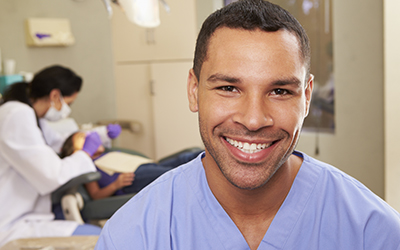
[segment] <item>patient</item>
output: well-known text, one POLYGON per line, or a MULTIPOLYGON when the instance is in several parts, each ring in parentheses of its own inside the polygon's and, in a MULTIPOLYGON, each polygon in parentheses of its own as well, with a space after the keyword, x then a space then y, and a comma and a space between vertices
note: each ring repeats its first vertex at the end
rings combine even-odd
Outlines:
MULTIPOLYGON (((193 151, 180 153, 173 157, 168 158, 167 160, 156 163, 148 163, 140 165, 134 173, 115 173, 112 175, 107 174, 106 172, 97 167, 97 169, 101 174, 100 180, 87 183, 85 186, 89 194, 92 199, 100 199, 115 195, 120 195, 139 192, 143 188, 149 184, 161 175, 166 172, 195 158, 204 150, 199 149, 193 151)), ((86 134, 83 132, 76 132, 66 139, 61 150, 61 157, 63 158, 72 154, 76 151, 82 149, 85 139, 86 134)), ((104 146, 100 146, 92 158, 94 160, 106 154, 104 146)))

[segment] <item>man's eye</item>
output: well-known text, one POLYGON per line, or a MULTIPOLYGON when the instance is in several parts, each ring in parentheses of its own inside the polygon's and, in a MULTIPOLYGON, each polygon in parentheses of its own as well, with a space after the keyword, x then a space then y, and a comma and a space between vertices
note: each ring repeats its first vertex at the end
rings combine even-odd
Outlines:
POLYGON ((276 89, 272 91, 272 94, 277 95, 286 95, 290 93, 286 90, 284 89, 283 89, 276 89))
POLYGON ((220 89, 227 92, 232 92, 236 91, 236 88, 232 86, 223 86, 218 89, 220 89))

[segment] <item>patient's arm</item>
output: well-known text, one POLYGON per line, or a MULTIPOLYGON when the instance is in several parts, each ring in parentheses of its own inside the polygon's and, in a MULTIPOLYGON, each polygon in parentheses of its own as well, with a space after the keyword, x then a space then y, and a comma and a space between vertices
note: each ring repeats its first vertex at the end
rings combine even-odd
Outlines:
POLYGON ((126 186, 127 186, 131 185, 134 180, 135 175, 133 174, 135 173, 121 173, 115 181, 106 186, 102 188, 100 188, 97 182, 97 181, 90 182, 86 184, 85 185, 86 188, 89 194, 93 200, 95 200, 109 197, 113 195, 116 191, 126 186))

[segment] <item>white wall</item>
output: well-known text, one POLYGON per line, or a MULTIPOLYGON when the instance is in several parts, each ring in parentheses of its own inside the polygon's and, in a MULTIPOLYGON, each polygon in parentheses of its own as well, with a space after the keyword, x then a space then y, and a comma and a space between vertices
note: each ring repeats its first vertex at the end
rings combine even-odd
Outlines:
POLYGON ((73 104, 71 116, 81 123, 86 122, 91 122, 107 118, 115 118, 115 105, 114 82, 112 58, 110 23, 105 9, 101 0, 0 0, 0 48, 4 58, 14 58, 17 62, 17 71, 22 70, 32 72, 36 72, 44 67, 54 64, 61 64, 71 68, 84 78, 83 88, 77 101, 73 104), (31 17, 70 18, 72 31, 76 40, 75 45, 68 47, 29 48, 25 44, 24 20, 31 17))
MULTIPOLYGON (((396 158, 397 130, 400 122, 396 119, 400 105, 394 107, 389 99, 386 103, 386 145, 384 139, 384 117, 383 18, 383 2, 374 0, 333 0, 334 61, 336 92, 336 133, 332 135, 321 135, 319 139, 320 145, 320 154, 315 157, 315 134, 303 134, 297 148, 310 155, 334 165, 360 180, 380 196, 384 197, 384 164, 386 159, 386 191, 389 202, 399 199, 399 189, 394 184, 400 174, 395 166, 399 164, 396 158)), ((85 78, 84 87, 80 96, 73 106, 72 116, 80 122, 94 121, 103 118, 115 118, 114 82, 109 20, 101 0, 0 0, 0 46, 3 56, 16 59, 18 70, 36 71, 49 64, 58 63, 71 67, 85 78), (23 28, 23 20, 28 17, 65 17, 70 19, 73 31, 77 42, 74 46, 63 48, 26 48, 23 28)), ((390 63, 394 66, 385 70, 387 98, 397 99, 396 71, 400 56, 395 54, 391 57, 386 57, 386 64, 390 63)), ((389 49, 400 44, 397 37, 390 37, 397 25, 386 26, 389 32, 384 45, 389 49), (395 43, 388 42, 393 38, 395 43)), ((399 1, 385 0, 393 6, 386 5, 386 12, 392 14, 388 18, 396 17, 399 1)), ((208 4, 207 9, 212 5, 208 4)))
POLYGON ((398 74, 400 70, 400 51, 399 47, 400 41, 400 16, 398 12, 400 9, 400 1, 394 0, 384 0, 384 42, 385 48, 384 52, 385 60, 384 62, 385 66, 384 76, 385 76, 385 146, 385 199, 396 209, 400 212, 400 158, 398 155, 400 151, 400 133, 398 132, 400 127, 400 101, 399 97, 400 91, 399 77, 398 74))
POLYGON ((199 31, 200 29, 202 24, 205 19, 213 12, 218 9, 222 8, 224 4, 224 0, 196 0, 196 8, 197 26, 199 31))
POLYGON ((371 0, 333 0, 333 20, 335 91, 335 109, 336 131, 335 135, 321 135, 319 139, 320 147, 320 154, 316 157, 315 152, 316 139, 315 134, 303 134, 298 145, 299 149, 321 160, 332 164, 361 181, 379 196, 384 197, 384 139, 383 74, 383 1, 371 0))

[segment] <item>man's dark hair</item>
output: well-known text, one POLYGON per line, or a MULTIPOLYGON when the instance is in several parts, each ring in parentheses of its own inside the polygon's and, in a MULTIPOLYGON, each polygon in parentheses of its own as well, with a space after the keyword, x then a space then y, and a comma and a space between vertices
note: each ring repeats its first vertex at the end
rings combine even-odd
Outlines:
POLYGON ((207 52, 210 39, 216 30, 219 28, 225 27, 235 29, 254 30, 259 29, 268 32, 274 32, 280 30, 286 30, 292 33, 296 36, 299 43, 301 58, 305 64, 307 72, 306 76, 308 77, 310 69, 310 50, 309 39, 305 31, 301 25, 290 13, 279 6, 263 0, 240 0, 230 4, 210 15, 204 22, 197 39, 193 66, 194 72, 198 80, 200 79, 200 73, 202 65, 207 59, 207 52))

